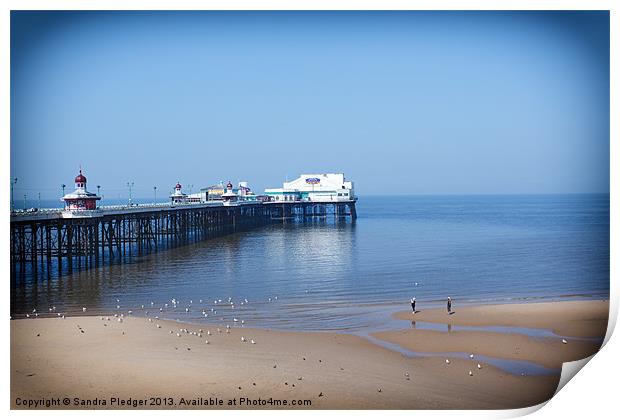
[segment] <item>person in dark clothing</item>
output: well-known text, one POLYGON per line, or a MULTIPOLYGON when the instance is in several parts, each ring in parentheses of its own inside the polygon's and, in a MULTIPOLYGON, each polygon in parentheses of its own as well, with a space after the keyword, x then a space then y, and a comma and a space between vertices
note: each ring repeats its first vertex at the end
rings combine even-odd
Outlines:
POLYGON ((451 314, 452 312, 452 302, 451 297, 448 297, 447 302, 447 310, 448 314, 451 314))
POLYGON ((415 310, 416 303, 416 299, 414 298, 416 297, 412 298, 410 302, 411 302, 412 312, 414 315, 416 312, 416 308, 415 310))

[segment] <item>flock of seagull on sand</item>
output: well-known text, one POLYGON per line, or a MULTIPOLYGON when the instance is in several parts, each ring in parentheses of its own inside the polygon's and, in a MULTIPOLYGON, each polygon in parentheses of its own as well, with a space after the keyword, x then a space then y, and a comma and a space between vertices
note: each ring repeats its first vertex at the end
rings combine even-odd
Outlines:
MULTIPOLYGON (((217 308, 221 308, 234 310, 236 304, 238 309, 250 303, 247 298, 241 299, 237 303, 230 297, 226 300, 218 299, 213 300, 214 307, 201 309, 201 313, 204 318, 217 315, 217 308)), ((147 305, 141 304, 140 309, 144 311, 145 316, 149 316, 149 307, 157 312, 162 313, 169 309, 175 310, 179 308, 181 301, 173 298, 156 309, 154 301, 147 305)), ((180 337, 184 334, 202 338, 204 333, 208 337, 213 336, 210 330, 204 332, 202 328, 195 331, 191 331, 186 328, 180 328, 175 336, 180 337)), ((49 307, 49 314, 56 313, 57 317, 64 319, 66 318, 64 313, 56 312, 56 306, 49 307)), ((237 325, 244 326, 245 320, 238 318, 235 315, 232 319, 233 325, 237 325)), ((241 336, 240 341, 243 343, 257 344, 254 339, 241 336)), ((112 315, 121 324, 125 316, 123 312, 112 315)), ((190 299, 184 310, 185 314, 189 314, 194 301, 190 299)), ((33 309, 31 314, 26 313, 26 318, 35 317, 39 316, 37 309, 33 309)), ((159 316, 152 316, 148 318, 148 323, 154 323, 153 318, 158 322, 159 316)), ((273 302, 279 300, 277 295, 272 297, 268 297, 267 302, 273 302)), ((231 329, 231 325, 226 323, 225 333, 230 335, 231 329)), ((100 316, 101 321, 110 321, 110 316, 100 316)), ((116 309, 121 310, 120 299, 116 299, 116 309)), ((205 307, 206 302, 199 298, 198 303, 205 307)), ((224 331, 218 326, 216 330, 219 335, 224 331)), ((451 365, 450 359, 445 359, 445 365, 451 365)), ((405 379, 410 381, 410 375, 406 371, 405 379)), ((482 369, 482 365, 478 362, 476 366, 478 370, 482 369)), ((161 329, 162 325, 156 322, 156 328, 161 329)), ((87 308, 82 306, 82 312, 86 314, 87 308)), ((127 309, 127 315, 132 315, 133 311, 127 309)), ((226 317, 220 316, 219 321, 225 321, 226 317)), ((210 344, 209 338, 205 338, 205 344, 210 344)), ((174 335, 175 331, 169 329, 169 334, 174 335)), ((473 377, 473 371, 469 370, 468 375, 473 377)), ((563 345, 568 343, 566 339, 562 339, 563 345)), ((474 360, 474 354, 470 354, 469 358, 474 360)), ((381 387, 376 390, 382 392, 381 387)), ((177 317, 176 321, 181 322, 177 317)))

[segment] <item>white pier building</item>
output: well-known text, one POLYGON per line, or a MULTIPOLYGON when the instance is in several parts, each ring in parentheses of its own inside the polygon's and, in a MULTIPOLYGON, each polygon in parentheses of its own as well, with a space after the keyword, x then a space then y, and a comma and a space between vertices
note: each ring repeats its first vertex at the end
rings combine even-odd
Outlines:
POLYGON ((265 194, 269 197, 270 201, 294 201, 327 202, 352 201, 356 200, 354 193, 354 186, 352 181, 347 181, 342 173, 326 173, 322 174, 303 174, 298 178, 289 182, 284 182, 282 188, 265 189, 265 194))

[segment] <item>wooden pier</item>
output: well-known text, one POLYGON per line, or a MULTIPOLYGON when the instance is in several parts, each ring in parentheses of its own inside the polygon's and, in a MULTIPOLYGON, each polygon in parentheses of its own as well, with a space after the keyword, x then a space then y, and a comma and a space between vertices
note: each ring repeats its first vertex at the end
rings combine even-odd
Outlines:
POLYGON ((282 202, 251 202, 226 205, 221 202, 211 202, 176 205, 167 204, 153 205, 102 207, 94 211, 70 212, 62 211, 20 212, 12 213, 10 225, 11 279, 21 278, 28 272, 28 277, 39 278, 39 272, 49 274, 55 270, 59 274, 101 266, 99 265, 126 261, 126 257, 137 256, 275 223, 285 223, 296 220, 328 217, 356 219, 355 200, 340 202, 310 202, 304 201, 282 202))

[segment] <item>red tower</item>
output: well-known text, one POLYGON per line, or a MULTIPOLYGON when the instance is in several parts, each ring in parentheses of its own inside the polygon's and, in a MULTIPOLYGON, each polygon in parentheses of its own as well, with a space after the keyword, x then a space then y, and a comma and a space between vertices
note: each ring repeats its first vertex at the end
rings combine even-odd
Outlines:
POLYGON ((97 194, 86 191, 86 184, 87 180, 80 169, 79 173, 75 178, 75 191, 65 195, 61 198, 65 203, 65 210, 96 210, 97 206, 97 201, 101 199, 97 194))

